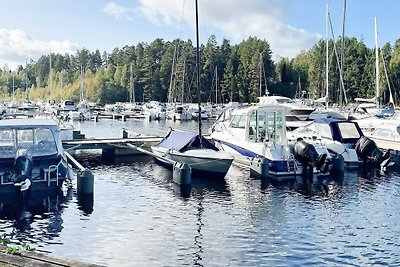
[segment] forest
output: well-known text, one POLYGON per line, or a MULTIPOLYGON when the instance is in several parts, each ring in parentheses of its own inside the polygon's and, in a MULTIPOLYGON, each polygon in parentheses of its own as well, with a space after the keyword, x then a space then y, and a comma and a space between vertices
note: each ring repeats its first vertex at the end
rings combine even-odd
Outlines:
MULTIPOLYGON (((20 101, 26 98, 26 91, 31 100, 45 100, 54 99, 58 101, 69 99, 79 101, 81 90, 85 99, 101 104, 132 101, 139 102, 154 100, 165 102, 171 101, 190 102, 197 100, 196 75, 196 49, 191 40, 180 40, 166 41, 158 38, 151 42, 117 48, 110 53, 82 49, 73 54, 50 54, 41 56, 37 61, 29 60, 25 66, 20 66, 14 71, 9 70, 7 66, 0 70, 0 90, 3 100, 9 100, 14 97, 20 101)), ((268 40, 251 37, 233 46, 228 39, 223 39, 220 45, 212 34, 205 45, 200 46, 200 94, 203 102, 226 103, 230 101, 241 102, 256 102, 258 97, 268 91, 270 95, 279 95, 291 97, 299 97, 299 92, 303 91, 313 98, 317 98, 325 94, 326 69, 328 69, 330 103, 344 104, 344 93, 350 103, 357 97, 371 98, 375 96, 375 50, 366 46, 362 40, 346 37, 335 41, 331 39, 328 43, 328 68, 326 68, 326 42, 322 39, 307 51, 301 51, 295 58, 280 58, 274 61, 268 40)), ((395 42, 393 48, 388 42, 379 49, 379 58, 381 102, 387 101, 389 85, 397 100, 400 86, 400 39, 395 42)))

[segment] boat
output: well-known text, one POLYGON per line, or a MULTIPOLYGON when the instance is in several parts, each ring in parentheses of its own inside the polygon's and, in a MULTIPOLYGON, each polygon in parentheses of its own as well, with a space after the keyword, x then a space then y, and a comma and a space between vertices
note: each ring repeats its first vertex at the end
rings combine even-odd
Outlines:
POLYGON ((59 125, 54 120, 49 120, 30 118, 32 119, 9 119, 0 121, 0 192, 5 193, 17 194, 19 192, 42 190, 50 190, 59 189, 67 179, 72 179, 72 170, 68 164, 61 142, 59 125))
MULTIPOLYGON (((161 142, 151 147, 151 149, 157 161, 170 166, 177 162, 181 162, 190 165, 193 174, 207 175, 202 177, 224 178, 227 173, 233 161, 233 157, 228 154, 221 151, 213 144, 203 137, 201 129, 201 119, 199 116, 198 121, 198 127, 197 132, 190 132, 170 129, 161 142)), ((198 25, 198 13, 197 0, 196 1, 196 38, 197 42, 196 49, 196 58, 197 80, 196 79, 198 98, 198 110, 201 115, 200 86, 200 57, 199 48, 198 25)))
POLYGON ((151 121, 152 120, 165 120, 166 116, 166 109, 160 102, 156 101, 150 101, 149 103, 145 103, 143 107, 143 113, 146 119, 151 121))
POLYGON ((375 30, 375 96, 371 98, 355 98, 355 101, 359 103, 355 111, 353 112, 352 117, 356 119, 361 119, 367 117, 371 117, 371 115, 384 118, 389 117, 393 115, 395 111, 394 107, 395 105, 390 83, 388 75, 386 71, 386 67, 385 62, 383 62, 387 84, 389 91, 389 101, 386 106, 381 105, 380 100, 381 95, 380 88, 380 80, 379 57, 378 35, 377 28, 377 20, 375 16, 374 20, 375 30))
POLYGON ((170 129, 170 130, 160 143, 150 147, 155 156, 155 160, 170 167, 176 162, 182 162, 188 164, 191 168, 193 174, 200 175, 210 175, 216 178, 222 178, 225 176, 229 169, 233 160, 233 157, 226 153, 220 151, 209 141, 196 132, 192 132, 170 129))
POLYGON ((326 173, 330 171, 331 163, 329 154, 324 148, 307 144, 304 140, 299 140, 294 145, 289 145, 286 134, 286 116, 287 108, 279 105, 274 105, 270 106, 246 106, 234 108, 226 108, 211 128, 211 137, 217 147, 230 154, 234 157, 234 162, 245 167, 249 167, 252 160, 256 158, 263 158, 269 160, 269 175, 273 176, 288 177, 298 175, 302 175, 305 168, 312 164, 313 173, 326 173), (307 149, 310 155, 303 154, 307 149))
POLYGON ((76 110, 76 106, 74 101, 70 100, 64 100, 61 105, 61 110, 67 112, 76 110))
POLYGON ((386 123, 382 124, 371 132, 366 133, 366 136, 372 139, 377 145, 380 149, 396 151, 400 151, 400 124, 391 122, 388 120, 386 120, 386 123))
POLYGON ((364 134, 356 122, 344 121, 331 118, 324 118, 320 119, 317 119, 309 123, 308 125, 300 127, 293 131, 288 133, 288 138, 291 142, 295 142, 299 137, 313 144, 317 143, 327 148, 330 153, 334 155, 342 155, 344 162, 344 166, 348 169, 353 170, 358 168, 362 163, 359 158, 356 151, 355 146, 357 142, 364 134))
POLYGON ((310 114, 315 110, 315 108, 297 103, 295 101, 288 97, 280 96, 261 96, 263 97, 258 97, 259 101, 259 105, 281 105, 287 107, 288 107, 287 115, 286 116, 288 117, 295 117, 292 119, 289 120, 292 121, 298 120, 303 121, 308 119, 310 114))

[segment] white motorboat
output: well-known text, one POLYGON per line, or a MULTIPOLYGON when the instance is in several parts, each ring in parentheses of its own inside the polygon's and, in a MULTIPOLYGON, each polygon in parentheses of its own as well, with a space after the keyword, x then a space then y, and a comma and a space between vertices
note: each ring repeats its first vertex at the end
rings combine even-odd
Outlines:
POLYGON ((143 113, 146 119, 151 120, 165 120, 166 116, 166 111, 165 107, 161 105, 162 104, 157 101, 150 101, 149 103, 145 103, 143 106, 143 113))
POLYGON ((215 142, 217 147, 229 153, 234 157, 234 161, 240 165, 249 166, 251 161, 255 158, 266 158, 269 162, 269 174, 273 176, 288 176, 299 175, 303 173, 303 166, 308 159, 308 164, 314 165, 313 172, 327 172, 330 164, 328 157, 329 153, 323 150, 317 151, 318 147, 311 147, 307 144, 303 143, 304 147, 294 145, 290 146, 287 141, 285 122, 286 124, 286 107, 278 106, 254 106, 240 107, 233 109, 228 108, 223 111, 211 129, 211 137, 215 142), (312 154, 310 158, 303 158, 302 152, 297 150, 297 148, 306 149, 312 154))
POLYGON ((307 125, 300 127, 293 131, 288 133, 288 139, 294 142, 299 138, 301 138, 313 144, 319 144, 324 147, 335 156, 340 155, 343 157, 345 166, 349 169, 357 169, 361 164, 355 148, 357 141, 364 135, 357 123, 329 118, 315 120, 307 125))
POLYGON ((374 141, 380 149, 389 150, 400 151, 400 124, 391 122, 388 120, 385 121, 387 122, 380 125, 380 126, 376 128, 371 132, 366 133, 366 135, 374 141))
POLYGON ((72 178, 72 171, 68 164, 61 142, 59 125, 54 120, 34 119, 9 119, 0 121, 0 192, 14 194, 19 192, 41 190, 53 190, 61 187, 65 180, 72 178))
POLYGON ((212 143, 203 137, 200 137, 198 133, 175 130, 171 129, 164 139, 156 145, 150 147, 157 161, 165 165, 171 166, 176 162, 182 162, 188 164, 191 168, 194 174, 210 175, 213 177, 224 177, 228 171, 234 158, 226 153, 217 149, 212 143))
POLYGON ((286 117, 295 117, 289 121, 294 121, 295 119, 303 121, 308 119, 309 115, 315 110, 315 108, 297 103, 290 98, 282 96, 261 96, 263 97, 258 97, 259 101, 259 105, 279 105, 284 106, 288 108, 286 117))

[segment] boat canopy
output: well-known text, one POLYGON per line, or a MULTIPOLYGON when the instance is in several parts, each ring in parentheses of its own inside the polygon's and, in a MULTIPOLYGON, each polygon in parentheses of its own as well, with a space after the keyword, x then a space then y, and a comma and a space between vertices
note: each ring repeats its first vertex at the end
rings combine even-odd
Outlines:
MULTIPOLYGON (((325 124, 329 125, 331 134, 333 139, 342 143, 355 143, 360 137, 364 135, 362 131, 356 122, 345 121, 332 118, 320 118, 322 119, 318 119, 314 120, 314 123, 319 124, 325 124)), ((322 129, 317 129, 320 134, 322 129)))
MULTIPOLYGON (((200 148, 200 140, 198 132, 192 132, 176 130, 171 129, 168 134, 164 137, 162 141, 155 146, 175 150, 181 152, 194 148, 200 148)), ((218 149, 209 141, 202 136, 202 147, 212 149, 218 151, 218 149)))

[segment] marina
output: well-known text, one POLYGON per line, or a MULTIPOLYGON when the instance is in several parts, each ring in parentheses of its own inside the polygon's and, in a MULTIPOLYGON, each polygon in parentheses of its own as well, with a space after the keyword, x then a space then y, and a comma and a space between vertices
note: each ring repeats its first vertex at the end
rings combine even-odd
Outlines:
MULTIPOLYGON (((76 151, 75 158, 94 175, 94 195, 84 196, 76 194, 77 179, 73 179, 73 186, 56 195, 44 196, 21 208, 33 214, 28 220, 22 219, 14 206, 3 205, 0 211, 0 236, 7 237, 16 245, 26 242, 38 252, 64 258, 111 266, 125 266, 140 265, 143 261, 151 265, 199 265, 208 266, 214 263, 248 266, 268 264, 289 266, 308 264, 320 265, 383 264, 393 265, 400 256, 397 244, 387 240, 394 240, 398 236, 397 225, 399 217, 395 203, 400 186, 398 169, 391 167, 383 177, 376 169, 348 172, 336 177, 313 177, 308 179, 296 178, 279 182, 275 180, 251 178, 248 170, 232 165, 224 180, 213 181, 201 176, 193 177, 189 187, 181 186, 173 182, 172 172, 154 162, 151 156, 142 155, 119 157, 108 157, 97 149, 76 151)), ((102 120, 98 121, 77 122, 73 125, 88 139, 120 139, 122 129, 134 129, 144 134, 163 136, 170 127, 189 130, 196 126, 196 122, 128 120, 102 120)), ((211 126, 210 122, 203 125, 204 133, 211 126)))
MULTIPOLYGON (((335 35, 338 3, 328 0, 311 8, 295 1, 269 3, 238 1, 234 4, 201 2, 199 15, 198 0, 188 3, 149 1, 94 3, 80 5, 80 12, 76 12, 76 3, 55 3, 21 9, 18 4, 10 3, 1 17, 0 44, 5 52, 0 54, 0 81, 2 96, 0 100, 0 266, 372 266, 398 266, 400 262, 398 201, 400 194, 400 172, 399 41, 380 35, 386 43, 380 47, 376 14, 380 10, 369 4, 363 6, 365 12, 347 17, 346 0, 341 8, 341 33, 335 35), (358 22, 350 30, 361 28, 360 38, 345 35, 348 21, 358 22), (155 23, 164 33, 153 41, 132 43, 133 38, 149 39, 156 32, 155 23), (372 13, 374 13, 374 46, 369 48, 368 34, 372 33, 372 13), (179 36, 171 37, 180 22, 177 14, 181 14, 179 36), (21 13, 17 24, 8 16, 21 13), (211 36, 200 38, 199 27, 211 36)), ((388 20, 387 9, 382 18, 385 31, 396 24, 388 20)))

